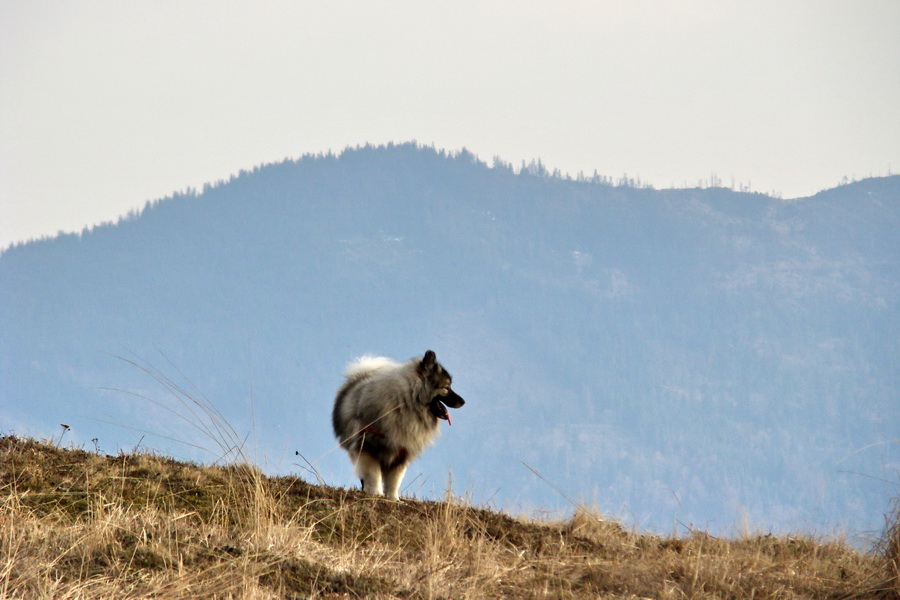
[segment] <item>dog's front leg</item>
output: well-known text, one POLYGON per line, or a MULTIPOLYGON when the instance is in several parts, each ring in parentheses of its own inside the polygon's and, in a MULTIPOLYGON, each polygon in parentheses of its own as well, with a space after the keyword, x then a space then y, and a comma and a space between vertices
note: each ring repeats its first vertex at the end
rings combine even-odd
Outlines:
POLYGON ((386 494, 391 500, 399 500, 399 491, 401 483, 407 469, 407 463, 403 463, 398 465, 390 467, 384 469, 383 474, 386 490, 386 494))
POLYGON ((376 459, 366 452, 360 452, 356 461, 356 471, 362 482, 363 490, 366 493, 375 496, 379 496, 383 495, 382 473, 380 462, 376 459))

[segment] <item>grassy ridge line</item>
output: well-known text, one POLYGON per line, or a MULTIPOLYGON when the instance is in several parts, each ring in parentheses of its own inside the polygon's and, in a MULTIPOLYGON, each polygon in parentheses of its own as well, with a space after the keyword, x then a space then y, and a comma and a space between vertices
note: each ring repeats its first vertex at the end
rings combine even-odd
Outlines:
POLYGON ((354 491, 311 485, 293 477, 268 478, 250 466, 211 467, 195 465, 145 453, 109 457, 14 437, 0 437, 0 597, 53 598, 379 598, 817 598, 899 598, 900 587, 888 537, 882 553, 863 554, 840 542, 797 537, 721 540, 699 533, 684 537, 640 536, 585 510, 567 522, 534 524, 455 502, 388 501, 366 497, 354 491))

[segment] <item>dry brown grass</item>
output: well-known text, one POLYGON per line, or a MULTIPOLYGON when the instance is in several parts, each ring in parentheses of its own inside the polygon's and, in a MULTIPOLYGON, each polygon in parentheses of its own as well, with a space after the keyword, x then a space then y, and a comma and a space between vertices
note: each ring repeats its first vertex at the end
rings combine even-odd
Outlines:
POLYGON ((249 466, 203 467, 148 454, 108 457, 13 437, 1 437, 0 452, 0 597, 21 598, 497 598, 755 598, 898 598, 898 526, 896 516, 889 523, 878 552, 863 554, 838 541, 820 541, 802 537, 753 537, 724 541, 698 532, 682 538, 639 535, 586 509, 564 523, 528 522, 451 500, 443 502, 391 501, 368 498, 356 492, 308 484, 294 477, 268 478, 249 466))

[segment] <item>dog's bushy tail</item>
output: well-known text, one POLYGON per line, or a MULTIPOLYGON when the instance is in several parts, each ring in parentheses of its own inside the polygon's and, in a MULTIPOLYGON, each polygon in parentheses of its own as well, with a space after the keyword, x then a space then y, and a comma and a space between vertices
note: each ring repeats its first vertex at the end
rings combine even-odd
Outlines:
POLYGON ((373 372, 386 367, 392 367, 397 366, 396 362, 388 358, 379 356, 364 355, 348 364, 343 373, 348 382, 351 382, 365 377, 373 372))

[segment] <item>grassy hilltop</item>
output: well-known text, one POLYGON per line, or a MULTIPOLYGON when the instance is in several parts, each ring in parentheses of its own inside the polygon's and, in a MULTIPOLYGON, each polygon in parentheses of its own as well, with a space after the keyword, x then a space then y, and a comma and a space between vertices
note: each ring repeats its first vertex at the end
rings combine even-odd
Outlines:
POLYGON ((147 453, 105 456, 15 437, 0 437, 0 597, 23 598, 534 598, 897 598, 900 594, 897 559, 900 552, 896 523, 887 530, 878 551, 864 554, 839 541, 767 536, 727 540, 697 532, 681 538, 637 534, 588 511, 579 511, 567 522, 533 523, 450 500, 446 502, 392 501, 368 498, 354 491, 313 485, 292 477, 271 478, 248 466, 198 466, 147 453))

